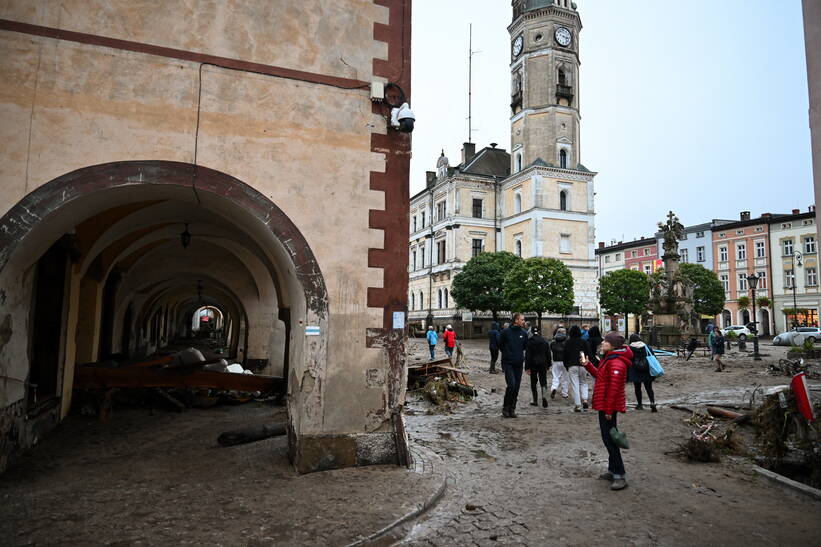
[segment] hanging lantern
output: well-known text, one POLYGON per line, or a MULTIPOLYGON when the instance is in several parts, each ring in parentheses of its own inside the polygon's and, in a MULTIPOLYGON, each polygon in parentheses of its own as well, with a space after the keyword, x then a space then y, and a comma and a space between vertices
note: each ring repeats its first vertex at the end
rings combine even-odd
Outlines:
POLYGON ((180 234, 180 238, 183 248, 186 249, 191 241, 191 234, 188 229, 188 223, 185 223, 185 230, 180 234))

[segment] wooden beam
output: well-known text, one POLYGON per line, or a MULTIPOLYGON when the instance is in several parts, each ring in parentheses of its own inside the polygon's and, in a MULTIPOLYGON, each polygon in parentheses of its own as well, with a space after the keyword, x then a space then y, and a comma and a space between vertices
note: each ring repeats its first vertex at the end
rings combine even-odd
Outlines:
POLYGON ((79 367, 75 376, 74 389, 140 388, 205 388, 236 391, 257 391, 264 392, 284 390, 285 382, 283 378, 250 374, 225 373, 206 371, 188 371, 162 369, 154 370, 142 367, 113 368, 95 367, 79 367))

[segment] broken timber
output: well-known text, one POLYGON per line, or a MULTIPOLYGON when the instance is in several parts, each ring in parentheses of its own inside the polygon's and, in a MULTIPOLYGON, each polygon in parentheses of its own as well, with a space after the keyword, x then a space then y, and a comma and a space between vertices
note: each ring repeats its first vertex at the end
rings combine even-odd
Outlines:
POLYGON ((448 365, 452 365, 450 359, 443 359, 422 364, 410 365, 408 368, 408 379, 409 383, 418 382, 422 384, 426 383, 429 379, 437 377, 445 378, 451 383, 450 387, 468 396, 472 397, 476 395, 476 391, 473 385, 468 382, 467 376, 463 371, 448 365))
POLYGON ((84 389, 137 388, 206 388, 229 391, 264 392, 279 391, 285 388, 284 378, 251 374, 228 373, 194 370, 184 370, 164 368, 160 369, 153 369, 141 366, 118 368, 94 367, 85 366, 77 369, 74 385, 75 388, 84 389))

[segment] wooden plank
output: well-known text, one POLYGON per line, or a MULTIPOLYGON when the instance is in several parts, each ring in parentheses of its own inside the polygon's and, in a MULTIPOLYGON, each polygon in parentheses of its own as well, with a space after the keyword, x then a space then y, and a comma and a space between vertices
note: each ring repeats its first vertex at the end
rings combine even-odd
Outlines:
POLYGON ((174 361, 175 357, 170 355, 145 361, 123 364, 120 368, 145 368, 158 366, 168 364, 174 361))
POLYGON ((73 387, 83 389, 106 389, 115 387, 128 388, 204 388, 239 391, 278 391, 284 389, 285 383, 283 378, 250 374, 225 373, 206 371, 186 371, 162 369, 156 370, 145 368, 126 368, 78 367, 73 387))

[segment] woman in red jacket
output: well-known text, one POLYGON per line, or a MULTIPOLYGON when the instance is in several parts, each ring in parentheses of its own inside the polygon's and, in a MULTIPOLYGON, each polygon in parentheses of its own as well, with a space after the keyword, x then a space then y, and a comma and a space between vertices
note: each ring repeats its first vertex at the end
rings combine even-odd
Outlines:
POLYGON ((628 370, 632 363, 632 352, 629 347, 624 346, 625 338, 616 332, 610 332, 605 337, 601 347, 604 354, 597 369, 589 360, 584 365, 588 372, 596 379, 591 407, 599 412, 599 421, 602 439, 609 455, 608 471, 599 477, 611 481, 611 490, 621 490, 627 486, 624 466, 620 450, 610 436, 610 429, 617 426, 617 414, 626 412, 625 388, 628 370))
POLYGON ((453 354, 456 343, 456 335, 451 325, 449 323, 442 335, 444 342, 446 352, 451 359, 453 354))

